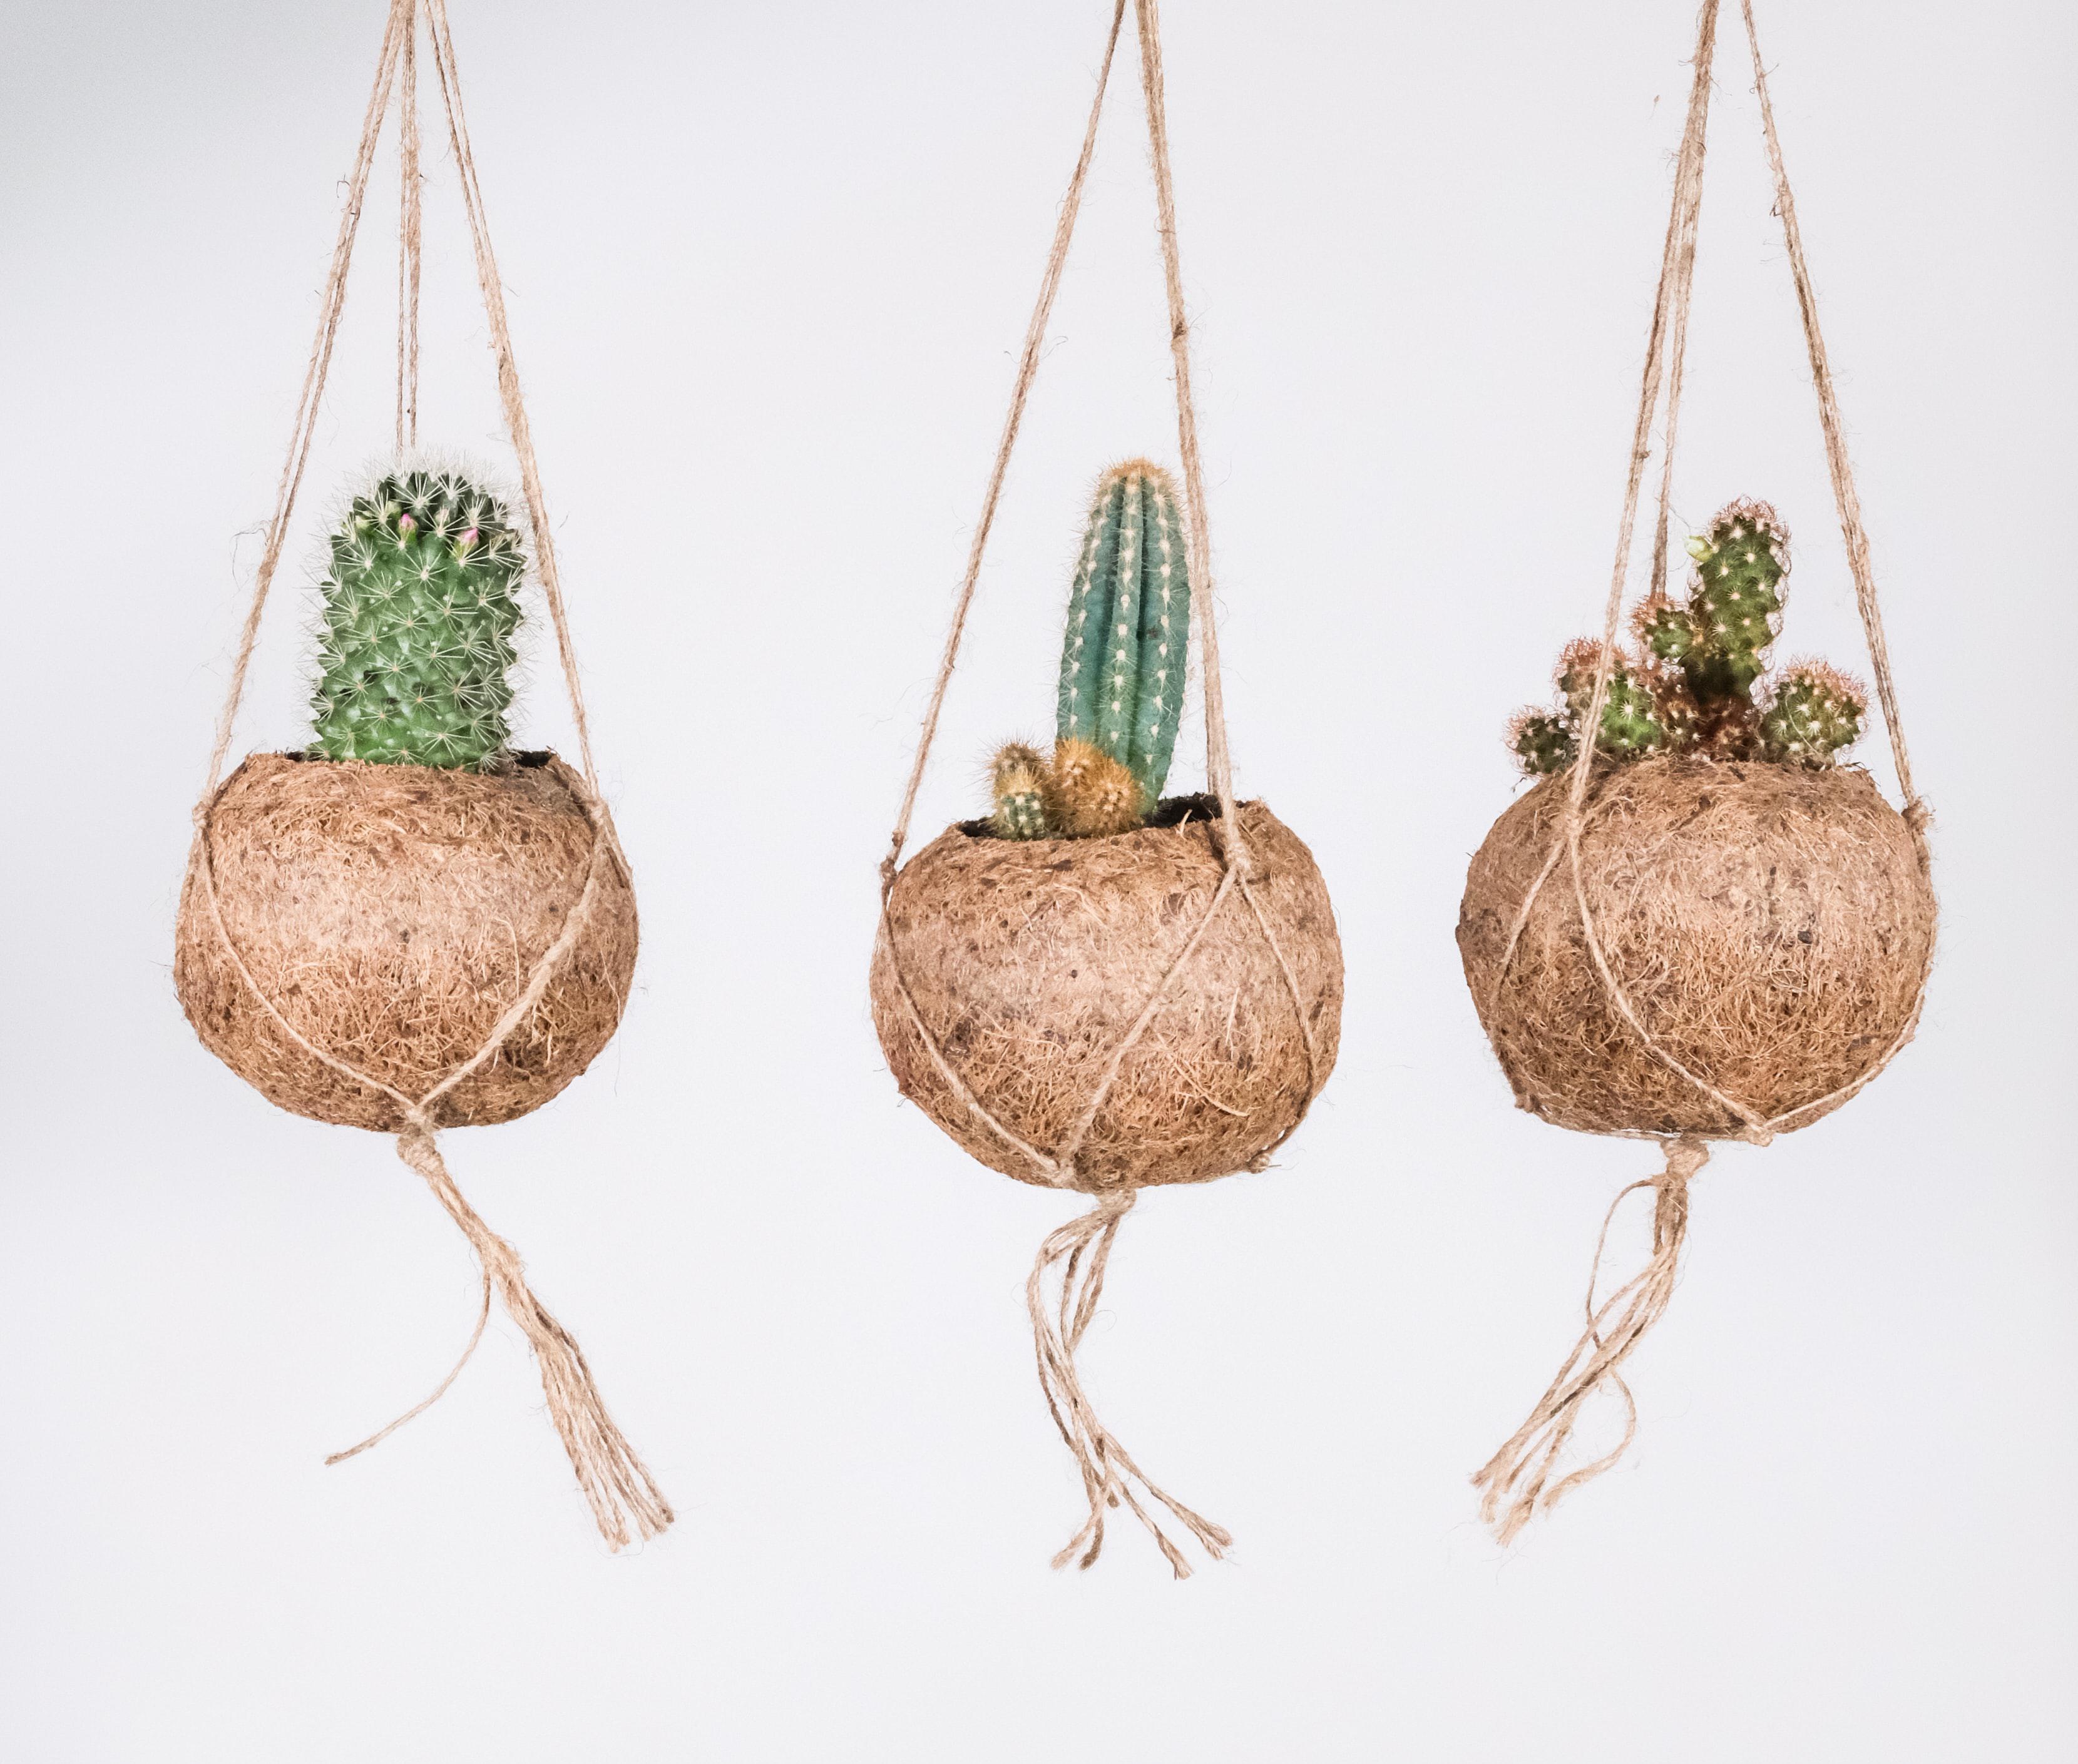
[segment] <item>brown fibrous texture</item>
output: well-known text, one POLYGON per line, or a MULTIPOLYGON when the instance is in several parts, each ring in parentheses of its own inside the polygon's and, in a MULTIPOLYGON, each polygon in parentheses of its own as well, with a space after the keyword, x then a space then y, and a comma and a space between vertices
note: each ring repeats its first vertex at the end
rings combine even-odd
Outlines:
MULTIPOLYGON (((416 1100, 478 1053, 559 935, 584 890, 597 834, 584 807, 582 781, 553 756, 528 756, 498 774, 254 754, 228 780, 209 812, 205 837, 223 933, 211 920, 198 851, 182 887, 173 972, 184 1010, 205 1046, 273 1102, 292 1112, 340 1124, 394 1132, 406 1124, 395 1099, 341 1075, 294 1045, 254 995, 255 985, 299 1035, 343 1062, 416 1100), (252 980, 249 986, 224 948, 227 936, 252 980)), ((432 1126, 486 1124, 511 1120, 544 1104, 586 1068, 616 1029, 635 964, 638 923, 631 885, 609 836, 588 917, 537 1003, 489 1060, 428 1110, 432 1126)))
MULTIPOLYGON (((1886 1060, 1913 1023, 1934 944, 1936 906, 1918 841, 1863 770, 1664 757, 1598 768, 1582 816, 1580 889, 1609 969, 1652 1040, 1692 1072, 1778 1131, 1817 1120, 1886 1060)), ((1570 860, 1563 853, 1537 887, 1555 846, 1563 846, 1567 777, 1558 776, 1529 791, 1503 815, 1471 862, 1457 933, 1465 972, 1483 1025, 1524 1107, 1557 1124, 1584 1131, 1730 1136, 1751 1127, 1670 1067, 1621 1017, 1589 954, 1570 860), (1536 891, 1511 957, 1508 940, 1531 890, 1536 891)))
POLYGON ((1240 887, 1231 886, 1208 923, 1224 874, 1214 803, 1191 798, 1165 804, 1153 825, 1109 837, 1013 841, 981 836, 981 823, 953 828, 918 853, 895 878, 871 969, 870 999, 883 1049, 902 1091, 974 1157, 999 1172, 1039 1184, 1056 1181, 988 1125, 945 1079, 901 996, 902 981, 943 1058, 975 1100, 1008 1130, 1050 1158, 1060 1154, 1132 1027, 1201 924, 1204 929, 1119 1070, 1072 1161, 1072 1185, 1088 1191, 1208 1180, 1262 1165, 1300 1121, 1333 1067, 1343 989, 1340 945, 1325 886, 1306 846, 1258 803, 1238 811, 1253 869, 1249 887, 1296 986, 1240 887))

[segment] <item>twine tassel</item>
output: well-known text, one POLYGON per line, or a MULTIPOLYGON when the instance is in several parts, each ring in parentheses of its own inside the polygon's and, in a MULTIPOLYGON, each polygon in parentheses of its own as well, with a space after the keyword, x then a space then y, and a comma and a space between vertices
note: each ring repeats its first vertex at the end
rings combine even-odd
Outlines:
POLYGON ((366 1449, 440 1399, 469 1361, 482 1335, 494 1287, 504 1308, 526 1335, 540 1366, 549 1412, 603 1537, 614 1549, 658 1536, 675 1516, 646 1467, 611 1419, 576 1341, 531 1292, 517 1252, 491 1230, 459 1193, 437 1149, 432 1130, 423 1124, 412 1123, 398 1136, 398 1156, 422 1177, 473 1246, 484 1273, 484 1307, 462 1359, 428 1398, 369 1439, 326 1460, 333 1464, 366 1449))
POLYGON ((1040 1380, 1050 1413, 1081 1474, 1090 1510, 1084 1524, 1052 1562, 1058 1570, 1073 1562, 1084 1570, 1094 1564, 1102 1549, 1106 1509, 1125 1506, 1152 1534, 1178 1579, 1188 1578, 1192 1570, 1181 1551, 1139 1496, 1165 1507, 1215 1560, 1233 1543, 1229 1533, 1178 1502, 1150 1479, 1096 1417, 1079 1382, 1074 1357, 1100 1302, 1108 1258, 1120 1224, 1137 1196, 1129 1190, 1100 1195, 1092 1210, 1050 1233, 1041 1246, 1027 1287, 1040 1380), (1049 1302, 1046 1276, 1058 1265, 1062 1269, 1058 1302, 1049 1302))
POLYGON ((1618 1193, 1602 1224, 1585 1303, 1587 1325, 1563 1366, 1520 1428, 1471 1479, 1482 1491, 1481 1516, 1503 1545, 1510 1544, 1539 1511, 1549 1511, 1570 1491, 1611 1469, 1628 1449, 1637 1431, 1637 1407, 1619 1370, 1640 1341, 1664 1313, 1672 1296, 1688 1217, 1688 1184, 1710 1156, 1707 1144, 1684 1135, 1667 1145, 1666 1168, 1659 1176, 1629 1185, 1618 1193), (1655 1194, 1652 1255, 1645 1268, 1597 1307, 1595 1297, 1609 1226, 1627 1195, 1649 1187, 1655 1194), (1610 1453, 1551 1483, 1550 1474, 1570 1440, 1587 1397, 1607 1385, 1624 1403, 1626 1419, 1621 1438, 1610 1453))

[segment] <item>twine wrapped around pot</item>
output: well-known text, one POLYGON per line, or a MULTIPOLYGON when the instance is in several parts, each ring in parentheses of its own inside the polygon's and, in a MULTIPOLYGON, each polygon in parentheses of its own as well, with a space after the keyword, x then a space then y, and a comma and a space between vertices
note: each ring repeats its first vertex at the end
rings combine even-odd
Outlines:
POLYGON ((532 755, 502 774, 259 754, 249 757, 217 794, 193 854, 177 927, 174 978, 189 1019, 207 1048, 280 1107, 323 1121, 394 1133, 407 1125, 407 1110, 395 1099, 441 1092, 424 1110, 433 1127, 490 1124, 520 1117, 555 1096, 588 1065, 616 1030, 634 965, 638 934, 634 899, 624 867, 581 778, 550 755, 532 755), (371 1089, 305 1050, 314 1045, 387 1087, 371 1089), (526 1005, 510 1032, 495 1033, 516 1003, 526 1005), (466 1063, 474 1068, 458 1083, 441 1082, 466 1063), (478 1065, 473 1057, 494 1037, 494 1051, 478 1065))
POLYGON ((1740 1, 1849 565, 1905 811, 1893 811, 1861 769, 1664 757, 1613 763, 1597 757, 1650 434, 1665 368, 1667 419, 1650 593, 1665 596, 1671 501, 1719 0, 1705 0, 1595 682, 1571 769, 1533 788, 1501 816, 1471 863, 1457 935, 1475 1006, 1522 1107, 1562 1127, 1661 1141, 1665 1170, 1621 1191, 1604 1222, 1576 1345, 1521 1426, 1475 1477, 1484 1517, 1506 1544, 1537 1514, 1616 1462, 1634 1437, 1638 1415, 1621 1368, 1671 1299, 1689 1215, 1688 1187, 1719 1138, 1760 1144, 1833 1111, 1880 1074, 1917 1028, 1933 954, 1936 913, 1924 834, 1929 813, 1914 792, 1864 530, 1749 0, 1740 1), (1626 1195, 1646 1189, 1654 1194, 1653 1250, 1646 1268, 1599 1303, 1596 1295, 1609 1224, 1626 1195), (1604 1388, 1620 1398, 1627 1419, 1615 1449, 1564 1476, 1555 1474, 1588 1397, 1604 1388))
POLYGON ((398 1134, 398 1151, 470 1241, 483 1270, 483 1307, 462 1357, 427 1399, 330 1464, 374 1445, 444 1395, 481 1341, 494 1291, 536 1352, 549 1411, 602 1535, 614 1549, 661 1533, 674 1516, 653 1478, 608 1415, 577 1342, 528 1287, 519 1255, 478 1216, 456 1187, 436 1143, 438 1128, 507 1121, 542 1105, 584 1070, 617 1028, 636 954, 637 924, 628 869, 599 792, 548 519, 466 127, 444 0, 424 0, 428 32, 467 211, 504 408, 528 508, 535 571, 549 607, 576 726, 582 774, 549 754, 521 755, 486 773, 256 753, 219 786, 257 634, 309 454, 376 143, 400 72, 404 197, 400 230, 397 434, 400 449, 416 444, 419 237, 415 94, 418 0, 393 0, 296 419, 200 803, 176 932, 175 979, 185 1010, 206 1047, 280 1107, 319 1120, 398 1134))
POLYGON ((979 823, 953 827, 903 865, 904 846, 1079 206, 1127 0, 1117 0, 1079 156, 1065 198, 897 824, 882 867, 883 906, 869 986, 881 1044, 901 1091, 980 1161, 1020 1180, 1095 1195, 1096 1205, 1046 1238, 1026 1286, 1042 1392, 1083 1480, 1088 1516, 1054 1564, 1091 1566, 1102 1549, 1106 1512, 1124 1506, 1145 1524, 1180 1579, 1191 1568, 1161 1520, 1162 1508, 1217 1558, 1230 1537, 1155 1486, 1095 1416, 1078 1378, 1075 1352, 1097 1305, 1118 1226, 1143 1186, 1203 1182, 1264 1163, 1300 1123, 1330 1073, 1339 1037, 1341 953, 1325 887, 1304 844, 1260 803, 1236 802, 1229 757, 1166 121, 1157 0, 1133 0, 1167 292, 1194 627, 1203 658, 1208 796, 1166 801, 1144 828, 1108 836, 1005 840, 979 823))
POLYGON ((1241 895, 1215 842, 1216 802, 1200 799, 1170 806, 1194 818, 1102 839, 1003 840, 977 824, 952 828, 912 859, 896 878, 873 962, 870 989, 881 1043, 902 1092, 980 1162, 1019 1180, 1100 1194, 1137 1186, 1206 1181, 1262 1166, 1301 1120, 1335 1059, 1342 991, 1341 953, 1325 887, 1306 847, 1259 803, 1240 807, 1254 872, 1248 899, 1241 895))
POLYGON ((1805 1125, 1839 1106, 1879 1069, 1913 1021, 1934 938, 1935 906, 1915 838, 1863 771, 1667 757, 1599 767, 1581 829, 1581 890, 1550 856, 1563 842, 1567 781, 1548 779, 1510 807, 1471 861, 1458 935, 1468 985, 1521 1106, 1554 1124, 1587 1132, 1735 1136, 1762 1126, 1805 1125), (1592 953, 1583 927, 1592 920, 1600 954, 1592 953))

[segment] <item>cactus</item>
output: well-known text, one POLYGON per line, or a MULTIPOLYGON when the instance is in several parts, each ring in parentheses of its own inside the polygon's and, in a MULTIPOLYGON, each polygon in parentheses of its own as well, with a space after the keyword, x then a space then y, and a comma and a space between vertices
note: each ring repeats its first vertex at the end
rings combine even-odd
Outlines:
POLYGON ((1179 724, 1187 663, 1190 593, 1182 525, 1174 483, 1165 470, 1143 459, 1111 467, 1099 481, 1078 562, 1066 615, 1058 699, 1057 740, 1050 758, 1019 742, 999 749, 990 766, 994 807, 986 825, 995 836, 1013 839, 1100 837, 1143 826, 1166 779, 1179 724))
POLYGON ((1070 738, 1057 741, 1047 778, 1045 799, 1048 822, 1061 837, 1103 836, 1130 831, 1142 824, 1150 805, 1133 770, 1095 744, 1070 738))
POLYGON ((515 594, 526 565, 518 535, 497 500, 454 472, 415 470, 386 474, 355 501, 332 540, 313 708, 318 757, 481 770, 507 751, 514 634, 521 616, 515 594))
POLYGON ((1833 762, 1837 753, 1851 745, 1863 734, 1867 713, 1867 697, 1859 686, 1821 661, 1792 665, 1775 686, 1760 720, 1761 736, 1767 758, 1819 767, 1833 762))
MULTIPOLYGON (((1618 757, 1632 757, 1663 749, 1669 744, 1649 684, 1619 649, 1612 662, 1597 743, 1599 749, 1618 757)), ((1600 647, 1591 640, 1581 639, 1567 646, 1556 676, 1569 724, 1576 728, 1591 705, 1600 647)))
MULTIPOLYGON (((1596 748, 1609 757, 1629 760, 1657 752, 1692 752, 1722 760, 1768 760, 1819 765, 1833 763, 1863 732, 1867 700, 1859 686, 1821 663, 1801 664, 1767 686, 1767 655, 1780 629, 1789 557, 1788 533, 1769 504, 1742 499, 1727 505, 1687 547, 1696 569, 1684 602, 1657 592, 1638 608, 1632 621, 1639 652, 1615 653, 1596 748)), ((1573 763, 1593 686, 1600 648, 1585 640, 1567 646, 1557 673, 1563 709, 1521 711, 1508 727, 1508 746, 1529 775, 1546 775, 1573 763)))
POLYGON ((999 837, 1019 840, 1046 837, 1048 830, 1044 799, 1046 761, 1037 750, 1024 743, 1006 743, 996 753, 991 765, 991 783, 995 807, 990 819, 993 832, 999 837))
POLYGON ((1158 801, 1169 769, 1181 718, 1187 646, 1190 591, 1182 527, 1174 484, 1166 471, 1143 459, 1112 467, 1099 482, 1070 595, 1058 690, 1057 739, 1090 744, 1130 770, 1147 805, 1158 801))

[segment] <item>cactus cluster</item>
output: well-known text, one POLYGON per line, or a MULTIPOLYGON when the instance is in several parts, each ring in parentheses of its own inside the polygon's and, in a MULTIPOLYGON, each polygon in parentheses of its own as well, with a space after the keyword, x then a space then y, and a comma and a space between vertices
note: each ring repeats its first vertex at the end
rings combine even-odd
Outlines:
POLYGON ((1007 744, 992 761, 991 829, 999 836, 1014 839, 1102 836, 1139 828, 1158 803, 1169 770, 1181 716, 1187 669, 1191 592, 1177 496, 1169 473, 1145 460, 1133 460, 1106 471, 1096 490, 1068 605, 1058 699, 1056 742, 1049 757, 1023 742, 1007 744))
POLYGON ((478 769, 494 763, 507 752, 514 635, 521 616, 515 594, 526 566, 520 538, 500 502, 453 471, 403 470, 386 474, 354 501, 331 540, 313 703, 315 757, 478 769))
MULTIPOLYGON (((1661 753, 1821 766, 1832 764, 1861 736, 1867 718, 1867 694, 1859 684, 1822 662, 1800 662, 1771 676, 1768 654, 1780 631, 1789 565, 1788 535, 1771 506, 1743 498, 1729 504, 1687 545, 1696 569, 1684 599, 1656 594, 1638 608, 1634 619, 1637 651, 1616 650, 1596 743, 1599 753, 1620 761, 1661 753)), ((1581 639, 1563 651, 1557 676, 1562 708, 1521 711, 1509 727, 1508 744, 1525 773, 1534 777, 1563 770, 1575 761, 1592 699, 1600 646, 1581 639)))

